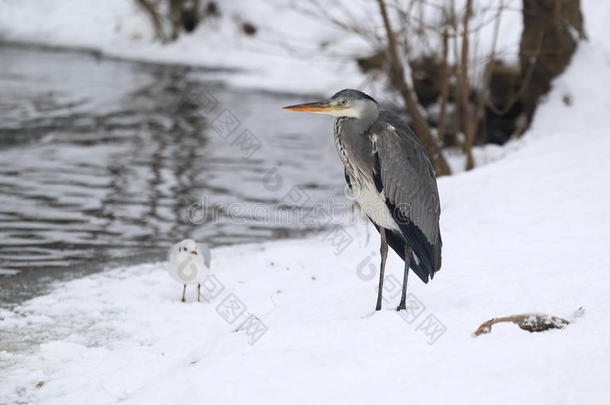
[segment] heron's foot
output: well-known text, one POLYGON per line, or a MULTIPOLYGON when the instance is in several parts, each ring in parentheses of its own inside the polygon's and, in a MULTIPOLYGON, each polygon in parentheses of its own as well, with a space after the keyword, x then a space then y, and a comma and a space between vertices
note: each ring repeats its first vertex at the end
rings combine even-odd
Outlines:
POLYGON ((404 302, 401 302, 397 308, 396 307, 396 311, 406 310, 406 306, 404 302))
POLYGON ((380 311, 382 308, 381 302, 380 304, 379 302, 376 306, 375 311, 380 311))
POLYGON ((185 297, 182 297, 181 302, 184 302, 182 303, 186 302, 185 297))

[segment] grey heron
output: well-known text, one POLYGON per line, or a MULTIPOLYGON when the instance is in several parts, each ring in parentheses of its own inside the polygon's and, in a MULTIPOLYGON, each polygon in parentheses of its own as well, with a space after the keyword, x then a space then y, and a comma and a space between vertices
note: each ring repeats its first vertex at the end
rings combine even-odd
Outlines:
POLYGON ((440 270, 442 243, 439 226, 440 208, 439 196, 433 167, 424 149, 406 123, 390 111, 384 109, 370 96, 357 90, 346 89, 337 93, 327 100, 283 107, 287 110, 326 114, 336 117, 334 128, 334 139, 338 154, 345 168, 345 179, 362 209, 379 232, 381 241, 380 251, 381 259, 376 310, 381 310, 385 267, 389 245, 405 262, 400 304, 396 310, 406 309, 406 293, 409 268, 425 283, 432 279, 435 273, 440 270))

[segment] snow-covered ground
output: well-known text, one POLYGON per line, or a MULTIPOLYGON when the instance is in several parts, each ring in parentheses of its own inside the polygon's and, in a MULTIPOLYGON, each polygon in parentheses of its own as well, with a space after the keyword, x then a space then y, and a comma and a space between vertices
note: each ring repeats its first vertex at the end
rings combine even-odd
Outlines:
POLYGON ((590 41, 581 45, 569 70, 555 82, 553 91, 538 112, 533 127, 521 141, 511 143, 505 158, 473 171, 438 180, 442 204, 443 268, 428 286, 411 276, 411 303, 419 308, 399 315, 396 311, 395 282, 401 278, 401 265, 394 254, 390 254, 385 310, 374 314, 378 238, 373 228, 361 223, 307 239, 214 249, 215 284, 209 284, 206 303, 192 302, 180 304, 181 288, 166 275, 163 262, 116 269, 56 286, 52 293, 29 301, 10 311, 0 312, 0 403, 58 404, 279 403, 296 403, 533 404, 610 404, 610 348, 609 335, 610 230, 610 95, 605 78, 610 77, 610 48, 606 42, 608 6, 593 9, 591 0, 584 2, 590 41), (473 339, 472 332, 488 318, 527 312, 542 312, 569 318, 582 305, 586 313, 562 330, 531 334, 511 325, 496 325, 490 334, 473 339), (567 95, 573 104, 563 103, 567 95))
POLYGON ((359 86, 364 80, 355 63, 319 50, 320 42, 327 40, 343 49, 345 56, 365 46, 331 25, 315 19, 303 17, 288 1, 268 0, 219 2, 221 17, 205 19, 195 33, 183 36, 175 43, 164 45, 156 41, 149 18, 132 0, 0 0, 0 41, 7 41, 82 48, 100 51, 107 55, 130 59, 197 65, 215 68, 241 69, 241 73, 228 75, 219 71, 216 76, 225 79, 229 77, 233 86, 249 87, 287 92, 326 92, 330 89, 359 86), (257 34, 252 37, 242 34, 240 22, 253 22, 258 28, 257 34), (346 42, 352 43, 348 49, 346 42))
POLYGON ((610 160, 610 94, 601 83, 610 73, 607 55, 595 40, 581 46, 570 69, 558 80, 548 100, 539 110, 533 128, 505 158, 471 172, 440 179, 444 267, 428 286, 411 277, 410 291, 422 307, 400 316, 395 310, 394 282, 400 278, 400 264, 393 253, 389 263, 385 311, 373 313, 376 281, 370 266, 377 266, 377 235, 368 225, 358 224, 344 228, 354 241, 342 245, 333 233, 301 240, 214 249, 215 285, 209 285, 208 303, 179 303, 181 288, 166 275, 163 263, 116 269, 60 285, 52 292, 1 314, 1 334, 16 339, 0 352, 0 403, 76 404, 259 403, 342 403, 577 404, 610 402, 610 351, 609 332, 610 230, 610 160), (582 305, 586 314, 562 330, 531 334, 511 325, 496 325, 491 334, 473 338, 472 332, 489 317, 539 311, 569 318, 582 305), (574 100, 570 107, 562 101, 567 94, 574 100))

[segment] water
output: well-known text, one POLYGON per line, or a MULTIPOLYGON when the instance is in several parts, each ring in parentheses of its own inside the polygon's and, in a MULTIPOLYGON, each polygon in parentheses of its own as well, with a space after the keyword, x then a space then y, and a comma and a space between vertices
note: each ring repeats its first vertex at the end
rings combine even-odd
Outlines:
POLYGON ((343 175, 330 137, 332 124, 328 118, 282 111, 279 107, 301 101, 298 97, 249 91, 238 91, 213 79, 215 72, 181 66, 164 66, 107 59, 88 53, 25 49, 0 44, 0 305, 10 305, 45 291, 50 281, 74 277, 114 265, 163 259, 168 245, 187 236, 216 245, 258 241, 297 236, 320 229, 320 223, 303 223, 301 214, 330 197, 343 199, 343 175), (287 209, 277 205, 281 201, 292 201, 287 209))

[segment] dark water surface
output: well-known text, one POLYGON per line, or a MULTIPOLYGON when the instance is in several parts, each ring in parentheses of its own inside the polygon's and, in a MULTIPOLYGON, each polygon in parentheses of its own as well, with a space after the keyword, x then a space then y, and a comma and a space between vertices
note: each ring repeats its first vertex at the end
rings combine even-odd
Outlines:
POLYGON ((188 236, 213 245, 260 241, 302 235, 321 226, 297 220, 302 213, 320 201, 344 196, 342 174, 331 138, 331 123, 328 118, 280 111, 279 107, 301 101, 298 97, 237 90, 213 80, 214 72, 180 66, 164 66, 105 59, 86 53, 18 48, 0 44, 0 305, 7 306, 45 291, 50 281, 74 277, 114 265, 161 260, 170 244, 188 236), (279 201, 287 201, 292 209, 280 208, 279 201))

